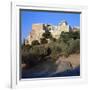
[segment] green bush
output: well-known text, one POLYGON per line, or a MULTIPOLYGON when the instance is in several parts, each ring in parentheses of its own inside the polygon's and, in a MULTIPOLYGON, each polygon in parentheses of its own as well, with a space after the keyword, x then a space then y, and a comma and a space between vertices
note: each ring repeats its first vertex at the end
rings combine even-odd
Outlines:
POLYGON ((58 38, 57 43, 59 43, 62 51, 62 53, 61 51, 62 55, 66 56, 70 56, 68 55, 75 53, 80 53, 80 32, 78 31, 74 32, 62 32, 59 39, 58 38))
POLYGON ((69 48, 68 44, 62 41, 60 44, 61 50, 62 51, 61 54, 62 55, 66 57, 69 56, 69 49, 67 48, 69 48))
POLYGON ((42 61, 44 61, 44 59, 48 54, 47 49, 49 49, 42 45, 35 45, 37 46, 33 46, 27 50, 25 47, 23 51, 22 49, 22 63, 30 64, 30 66, 33 66, 41 62, 42 61), (26 50, 25 51, 25 49, 26 49, 26 50))
POLYGON ((66 43, 70 40, 72 39, 77 40, 75 39, 80 39, 80 32, 78 31, 74 32, 62 32, 59 39, 58 40, 59 42, 63 42, 62 41, 66 43))
POLYGON ((28 52, 29 50, 32 46, 30 45, 25 45, 21 46, 21 51, 24 52, 28 52))
POLYGON ((43 37, 47 39, 53 38, 52 37, 52 36, 50 32, 48 31, 44 31, 46 32, 42 34, 43 37))
POLYGON ((56 42, 57 40, 57 39, 52 37, 52 38, 49 39, 53 42, 56 42))
POLYGON ((31 44, 32 46, 34 45, 38 45, 41 44, 37 41, 39 40, 33 40, 31 44))
POLYGON ((75 39, 77 40, 69 40, 69 53, 71 54, 75 53, 79 53, 80 51, 80 39, 75 39))
POLYGON ((35 54, 36 55, 40 55, 38 56, 42 55, 46 55, 47 53, 47 48, 46 50, 45 46, 40 45, 38 46, 33 46, 29 51, 29 53, 35 54))
POLYGON ((49 44, 49 46, 51 50, 51 54, 50 55, 52 59, 53 61, 54 59, 54 61, 58 59, 58 55, 59 56, 61 52, 61 48, 59 43, 53 42, 49 44))
POLYGON ((45 44, 49 42, 48 41, 46 38, 41 38, 40 41, 41 44, 45 44))
POLYGON ((66 44, 64 41, 60 42, 61 52, 61 54, 67 57, 68 56, 71 54, 76 53, 80 53, 80 39, 75 39, 77 40, 71 39, 69 39, 66 44))

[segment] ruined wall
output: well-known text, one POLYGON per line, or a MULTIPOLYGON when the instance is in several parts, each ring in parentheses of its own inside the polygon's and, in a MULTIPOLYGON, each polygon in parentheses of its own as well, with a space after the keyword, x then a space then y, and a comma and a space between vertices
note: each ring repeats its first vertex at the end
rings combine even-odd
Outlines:
POLYGON ((59 38, 62 31, 67 32, 69 32, 70 28, 70 27, 66 21, 62 21, 62 22, 57 25, 57 26, 46 24, 33 24, 32 26, 32 30, 29 35, 27 39, 26 40, 27 43, 25 44, 32 44, 30 43, 34 40, 38 40, 40 43, 40 38, 42 38, 42 34, 46 31, 44 30, 49 30, 51 33, 53 37, 54 38, 58 39, 59 38))

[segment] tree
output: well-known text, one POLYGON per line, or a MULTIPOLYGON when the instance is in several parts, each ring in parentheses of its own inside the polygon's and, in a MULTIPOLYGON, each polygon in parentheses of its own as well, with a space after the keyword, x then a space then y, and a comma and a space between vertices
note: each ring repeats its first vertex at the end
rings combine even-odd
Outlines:
POLYGON ((57 39, 52 37, 51 40, 54 42, 56 42, 57 39))
POLYGON ((69 32, 62 32, 60 36, 59 40, 64 42, 67 43, 67 42, 70 38, 69 32))
POLYGON ((42 34, 43 37, 47 39, 53 38, 52 37, 52 36, 50 32, 48 31, 44 31, 46 32, 42 34))
POLYGON ((73 34, 73 39, 76 40, 76 39, 80 39, 80 32, 78 31, 74 32, 73 32, 72 36, 73 34))
POLYGON ((80 53, 80 39, 75 39, 77 40, 69 40, 69 52, 70 54, 75 53, 80 53))
POLYGON ((33 40, 32 43, 32 45, 39 45, 40 43, 39 44, 38 40, 33 40))
POLYGON ((48 41, 46 38, 41 38, 40 40, 41 44, 45 44, 49 42, 48 41))
POLYGON ((80 32, 78 31, 75 32, 62 32, 60 36, 59 41, 64 41, 66 43, 71 39, 77 40, 75 39, 80 39, 80 32))

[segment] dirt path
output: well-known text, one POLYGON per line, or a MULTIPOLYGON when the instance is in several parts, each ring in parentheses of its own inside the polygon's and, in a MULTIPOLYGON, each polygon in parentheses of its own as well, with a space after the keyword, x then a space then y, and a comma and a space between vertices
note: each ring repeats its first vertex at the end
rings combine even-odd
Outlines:
POLYGON ((80 65, 80 54, 74 54, 70 55, 70 56, 66 58, 65 57, 61 57, 57 60, 60 61, 66 61, 71 63, 73 68, 75 68, 80 65))

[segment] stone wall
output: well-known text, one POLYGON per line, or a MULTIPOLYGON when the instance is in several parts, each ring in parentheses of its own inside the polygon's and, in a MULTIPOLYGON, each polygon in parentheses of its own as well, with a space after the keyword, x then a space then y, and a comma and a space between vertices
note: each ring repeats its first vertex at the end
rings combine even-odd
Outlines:
MULTIPOLYGON (((38 40, 40 43, 40 38, 42 38, 42 35, 47 29, 50 33, 51 31, 51 33, 53 37, 54 38, 58 39, 59 38, 62 31, 67 32, 69 32, 71 30, 70 25, 65 21, 63 21, 56 26, 49 24, 33 24, 32 26, 32 30, 28 36, 26 40, 26 43, 24 44, 32 44, 30 43, 34 40, 38 40)), ((75 31, 78 29, 74 28, 74 32, 75 31)))
POLYGON ((33 24, 32 27, 32 32, 30 32, 30 33, 27 39, 26 38, 27 43, 25 44, 32 44, 30 43, 34 40, 38 40, 40 43, 40 38, 42 38, 42 34, 46 31, 43 30, 43 24, 33 24))

